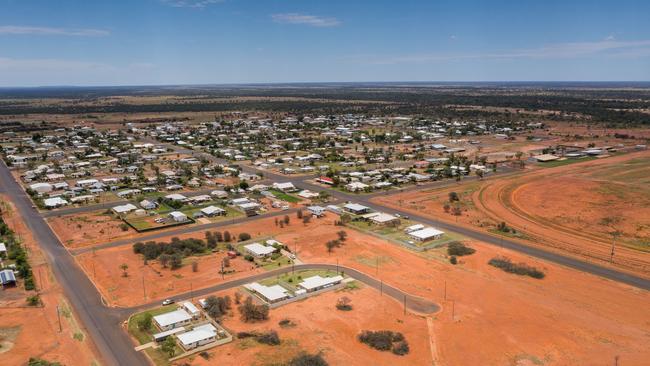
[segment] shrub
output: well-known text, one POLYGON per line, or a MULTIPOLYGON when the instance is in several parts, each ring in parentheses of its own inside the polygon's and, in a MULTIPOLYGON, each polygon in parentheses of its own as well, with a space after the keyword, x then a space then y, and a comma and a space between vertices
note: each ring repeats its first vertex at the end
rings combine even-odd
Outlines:
POLYGON ((121 230, 125 232, 128 231, 129 227, 126 223, 122 223, 119 225, 121 230))
POLYGON ((448 248, 447 249, 448 255, 455 256, 463 256, 470 255, 474 253, 475 253, 475 249, 465 246, 463 243, 455 241, 448 244, 448 248))
POLYGON ((283 328, 287 328, 290 327, 295 326, 295 323, 289 319, 283 319, 278 322, 278 325, 283 328))
POLYGON ((321 354, 317 354, 313 355, 305 353, 301 353, 289 361, 288 366, 328 366, 328 363, 324 359, 321 354))
POLYGON ((248 254, 247 253, 244 257, 244 259, 250 262, 253 262, 254 261, 254 257, 252 255, 248 254))
POLYGON ((247 233, 240 233, 238 237, 239 239, 239 241, 244 241, 249 240, 251 239, 251 235, 247 233))
POLYGON ((380 331, 362 331, 358 336, 359 341, 366 344, 371 347, 381 351, 385 351, 392 350, 394 354, 402 355, 408 353, 408 345, 402 333, 385 330, 380 331))
POLYGON ((275 346, 280 344, 280 339, 276 331, 272 330, 271 331, 264 333, 261 334, 256 337, 257 342, 264 344, 275 346))
POLYGON ((449 261, 452 265, 456 265, 457 263, 457 257, 452 255, 449 259, 449 261))
POLYGON ((349 311, 352 310, 351 299, 348 299, 350 298, 344 296, 344 297, 338 299, 337 301, 336 308, 339 310, 345 311, 349 311))
POLYGON ((26 301, 29 306, 38 306, 41 302, 40 298, 38 294, 35 295, 27 297, 26 301))
POLYGON ((506 272, 515 274, 520 275, 524 275, 532 277, 532 278, 541 279, 545 277, 545 273, 541 271, 536 268, 525 263, 512 263, 510 259, 506 257, 496 257, 489 260, 488 264, 501 269, 506 272))
POLYGON ((253 322, 266 320, 268 319, 269 307, 266 305, 258 305, 254 304, 251 296, 248 296, 244 302, 240 304, 238 308, 240 312, 242 320, 245 322, 253 322))
POLYGON ((397 343, 393 346, 392 351, 394 354, 399 355, 405 355, 409 353, 410 349, 408 344, 409 343, 404 340, 397 343))
POLYGON ((210 357, 209 353, 207 351, 203 351, 199 353, 199 356, 206 360, 208 360, 210 357))
POLYGON ((459 197, 457 193, 455 192, 449 192, 448 197, 449 195, 449 202, 459 201, 459 197))
POLYGON ((152 322, 153 316, 149 313, 145 313, 142 319, 138 320, 137 325, 138 329, 143 331, 150 330, 152 326, 152 322))

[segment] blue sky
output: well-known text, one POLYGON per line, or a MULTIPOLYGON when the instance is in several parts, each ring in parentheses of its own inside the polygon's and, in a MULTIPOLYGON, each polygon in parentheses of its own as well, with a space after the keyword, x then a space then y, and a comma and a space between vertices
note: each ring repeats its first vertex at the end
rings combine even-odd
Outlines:
POLYGON ((0 0, 0 86, 192 84, 227 83, 352 81, 650 81, 650 1, 560 1, 548 0, 474 1, 394 0, 113 0, 109 1, 89 0, 0 0))

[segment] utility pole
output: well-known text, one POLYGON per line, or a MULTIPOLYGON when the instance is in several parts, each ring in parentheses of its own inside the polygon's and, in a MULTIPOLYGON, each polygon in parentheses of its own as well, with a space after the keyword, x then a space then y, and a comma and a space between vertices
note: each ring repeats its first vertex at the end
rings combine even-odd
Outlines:
POLYGON ((451 300, 452 302, 452 322, 455 318, 455 300, 451 300))
POLYGON ((383 280, 380 279, 380 296, 383 296, 383 280))
POLYGON ((57 315, 59 328, 59 332, 62 332, 62 327, 60 313, 59 305, 57 305, 57 315))
POLYGON ((193 285, 191 281, 190 284, 190 290, 191 300, 194 301, 193 294, 193 285))
POLYGON ((403 298, 403 305, 404 315, 406 315, 406 296, 404 293, 403 298))
POLYGON ((336 264, 336 272, 338 276, 339 273, 339 261, 337 257, 336 264))
POLYGON ((444 299, 446 302, 447 298, 447 283, 445 279, 444 284, 444 299))
POLYGON ((225 271, 224 262, 222 259, 221 264, 221 268, 222 280, 225 279, 225 271))
POLYGON ((143 299, 146 300, 146 290, 145 286, 144 273, 142 276, 142 281, 143 295, 143 299))
POLYGON ((618 366, 619 357, 617 354, 614 359, 615 363, 613 364, 616 366, 618 366))

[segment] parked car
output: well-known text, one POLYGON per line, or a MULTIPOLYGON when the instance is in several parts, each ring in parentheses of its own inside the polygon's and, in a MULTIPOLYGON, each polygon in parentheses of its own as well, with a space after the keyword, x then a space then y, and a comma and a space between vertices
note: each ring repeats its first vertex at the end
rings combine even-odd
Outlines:
POLYGON ((165 299, 162 303, 163 306, 165 306, 173 304, 176 301, 172 299, 165 299))

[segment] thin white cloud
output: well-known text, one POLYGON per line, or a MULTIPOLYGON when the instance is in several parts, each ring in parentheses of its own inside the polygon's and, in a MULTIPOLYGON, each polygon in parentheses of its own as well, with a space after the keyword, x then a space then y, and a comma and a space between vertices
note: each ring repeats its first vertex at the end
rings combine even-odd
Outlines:
POLYGON ((330 17, 323 17, 319 16, 296 13, 285 13, 281 14, 276 14, 270 15, 274 22, 284 24, 293 24, 306 25, 316 27, 333 27, 338 26, 342 23, 338 19, 330 17))
POLYGON ((169 5, 174 7, 193 8, 204 8, 210 5, 223 2, 225 0, 161 0, 165 3, 169 5))
POLYGON ((106 36, 110 35, 110 32, 106 30, 94 29, 72 29, 48 27, 24 26, 4 25, 6 26, 0 26, 0 35, 33 35, 56 36, 106 36))
POLYGON ((585 56, 596 55, 614 56, 627 55, 633 57, 636 55, 645 55, 650 48, 650 40, 627 41, 623 41, 612 39, 605 39, 605 40, 593 42, 581 42, 563 43, 528 49, 519 49, 508 51, 493 53, 459 54, 430 54, 395 56, 386 57, 368 56, 356 56, 348 60, 366 63, 377 64, 423 63, 469 59, 512 59, 523 58, 538 59, 545 58, 550 59, 573 58, 585 56))

